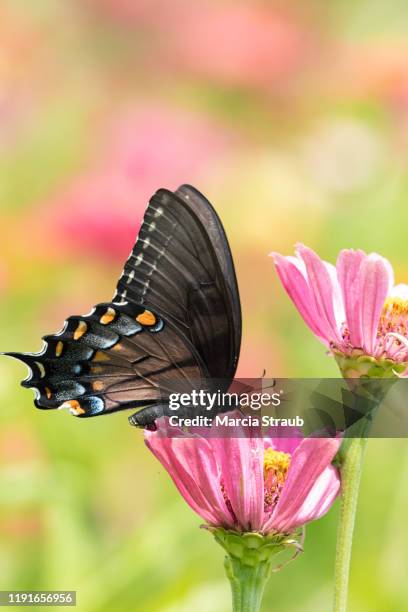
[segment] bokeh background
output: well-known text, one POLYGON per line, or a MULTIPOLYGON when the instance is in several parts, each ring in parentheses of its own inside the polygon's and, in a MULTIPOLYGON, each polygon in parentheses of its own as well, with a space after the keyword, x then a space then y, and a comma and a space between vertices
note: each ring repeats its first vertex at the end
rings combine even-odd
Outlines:
MULTIPOLYGON (((332 261, 341 247, 359 247, 380 252, 393 262, 398 282, 408 279, 408 10, 403 0, 261 2, 121 0, 3 0, 0 6, 0 310, 2 350, 40 350, 40 336, 58 330, 67 315, 89 311, 91 305, 109 298, 138 229, 148 197, 160 186, 174 188, 183 181, 193 183, 213 201, 224 222, 234 252, 243 305, 244 337, 239 374, 243 376, 312 376, 337 375, 334 363, 306 328, 279 285, 268 254, 272 249, 289 254, 300 240, 332 261)), ((223 555, 175 490, 167 475, 144 447, 141 433, 129 427, 124 414, 82 421, 61 413, 35 411, 30 392, 18 386, 26 371, 20 363, 0 359, 0 589, 77 589, 79 611, 223 612, 229 609, 229 589, 223 574, 223 555)), ((408 559, 408 440, 370 440, 366 460, 353 557, 350 602, 350 612, 394 612, 408 609, 406 570, 408 559)), ((324 612, 330 609, 337 506, 325 518, 307 528, 306 553, 270 581, 263 609, 281 612, 324 612)))

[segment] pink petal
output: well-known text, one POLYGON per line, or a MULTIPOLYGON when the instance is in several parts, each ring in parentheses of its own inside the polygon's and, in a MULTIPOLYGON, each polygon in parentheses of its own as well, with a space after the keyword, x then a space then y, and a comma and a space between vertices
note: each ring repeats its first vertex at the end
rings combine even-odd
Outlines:
POLYGON ((337 329, 341 329, 342 326, 345 321, 345 315, 343 299, 340 287, 338 280, 336 268, 331 264, 327 262, 324 262, 327 270, 330 276, 333 289, 333 305, 336 322, 337 329))
POLYGON ((297 514, 292 517, 291 529, 294 529, 311 521, 319 518, 327 512, 336 498, 340 490, 340 477, 337 469, 331 465, 320 474, 311 490, 307 496, 297 514))
POLYGON ((167 471, 181 494, 194 511, 210 524, 227 526, 233 523, 231 516, 226 506, 220 488, 218 495, 216 486, 219 481, 214 455, 210 446, 206 440, 198 438, 172 438, 160 436, 160 428, 158 432, 145 431, 145 442, 149 448, 167 471))
POLYGON ((190 438, 185 445, 183 445, 179 454, 180 460, 184 465, 188 465, 191 475, 204 495, 207 502, 212 509, 213 513, 216 517, 219 525, 234 527, 235 519, 228 509, 221 488, 221 479, 220 468, 217 464, 215 455, 211 446, 207 441, 202 438, 190 438))
POLYGON ((293 436, 285 438, 276 436, 272 437, 264 438, 264 445, 265 449, 270 448, 293 455, 296 449, 303 440, 304 438, 302 434, 300 433, 298 438, 293 436))
POLYGON ((270 519, 266 523, 263 529, 268 530, 274 529, 281 532, 291 531, 294 527, 297 516, 320 475, 329 466, 341 443, 340 439, 325 438, 327 439, 308 438, 303 440, 293 454, 287 478, 280 498, 270 519))
POLYGON ((402 335, 395 332, 391 332, 385 335, 385 342, 383 346, 387 353, 389 357, 394 360, 401 356, 402 352, 406 354, 408 347, 408 339, 402 335), (398 344, 394 342, 398 340, 398 344))
POLYGON ((299 270, 300 266, 303 262, 294 258, 285 257, 277 253, 271 253, 278 274, 283 286, 304 320, 309 327, 316 336, 328 346, 330 343, 330 338, 325 332, 322 325, 321 319, 316 310, 311 292, 303 273, 299 270))
POLYGON ((392 270, 388 261, 378 255, 373 253, 368 256, 361 264, 359 275, 359 281, 361 313, 362 339, 363 348, 369 355, 375 352, 378 327, 381 312, 386 298, 390 290, 392 282, 392 270))
POLYGON ((334 275, 329 273, 326 262, 323 262, 313 250, 301 244, 297 244, 297 252, 303 261, 306 267, 308 282, 315 308, 320 320, 320 325, 324 332, 326 337, 333 341, 340 343, 342 340, 335 312, 334 304, 339 302, 339 287, 334 275))
POLYGON ((342 250, 339 255, 336 266, 338 279, 341 289, 345 311, 345 316, 350 336, 351 344, 356 347, 362 347, 361 316, 359 282, 359 272, 362 261, 366 258, 366 254, 360 250, 356 251, 352 250, 342 250))
POLYGON ((211 443, 216 455, 217 462, 221 467, 221 474, 225 493, 230 502, 235 515, 239 524, 243 530, 261 530, 264 513, 264 493, 263 462, 264 452, 262 438, 252 437, 249 433, 247 437, 242 431, 242 436, 235 438, 212 438, 211 443))

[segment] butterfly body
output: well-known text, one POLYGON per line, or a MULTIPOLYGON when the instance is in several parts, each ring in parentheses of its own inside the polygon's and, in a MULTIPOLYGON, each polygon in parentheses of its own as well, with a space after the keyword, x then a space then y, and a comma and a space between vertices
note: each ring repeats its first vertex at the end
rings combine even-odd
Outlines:
POLYGON ((239 298, 232 258, 222 226, 213 208, 201 194, 190 186, 182 186, 175 193, 161 189, 150 200, 136 244, 126 263, 112 301, 96 305, 88 315, 69 317, 60 333, 43 337, 44 347, 40 353, 7 353, 27 363, 31 374, 22 384, 35 390, 37 408, 68 408, 75 416, 88 417, 130 408, 139 410, 130 420, 133 425, 150 426, 159 415, 168 413, 168 396, 175 391, 188 391, 197 388, 212 389, 214 379, 224 379, 226 389, 235 374, 239 353, 241 334, 241 318, 239 298))

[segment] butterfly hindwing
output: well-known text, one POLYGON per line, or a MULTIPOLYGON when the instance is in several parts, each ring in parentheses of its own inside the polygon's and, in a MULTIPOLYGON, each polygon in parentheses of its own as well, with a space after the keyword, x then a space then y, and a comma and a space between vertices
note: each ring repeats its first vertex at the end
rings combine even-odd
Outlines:
POLYGON ((183 386, 189 389, 207 375, 194 349, 171 325, 151 311, 127 305, 118 306, 111 303, 97 305, 89 315, 69 317, 62 331, 58 334, 44 337, 44 350, 36 354, 8 353, 27 363, 31 375, 21 384, 36 391, 35 405, 40 408, 68 408, 75 416, 93 416, 126 408, 136 408, 154 404, 167 397, 174 389, 183 386))

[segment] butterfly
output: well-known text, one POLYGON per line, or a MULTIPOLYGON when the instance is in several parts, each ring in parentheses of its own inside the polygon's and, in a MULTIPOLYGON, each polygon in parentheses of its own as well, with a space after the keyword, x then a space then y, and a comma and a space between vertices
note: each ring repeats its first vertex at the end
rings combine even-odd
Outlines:
MULTIPOLYGON (((111 302, 97 304, 88 315, 69 317, 60 333, 44 336, 44 347, 40 353, 5 353, 24 362, 29 368, 29 376, 21 384, 36 391, 35 406, 44 409, 68 408, 73 415, 83 417, 102 415, 125 409, 137 409, 129 418, 130 424, 142 427, 154 427, 155 418, 169 414, 169 395, 176 389, 210 388, 222 380, 223 389, 227 389, 235 375, 241 343, 241 308, 233 260, 221 221, 209 201, 193 186, 183 185, 174 192, 160 188, 150 199, 136 243, 125 265, 111 302)), ((185 410, 188 414, 194 409, 188 405, 185 410)))

